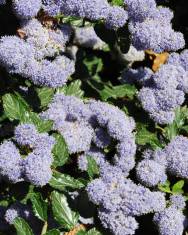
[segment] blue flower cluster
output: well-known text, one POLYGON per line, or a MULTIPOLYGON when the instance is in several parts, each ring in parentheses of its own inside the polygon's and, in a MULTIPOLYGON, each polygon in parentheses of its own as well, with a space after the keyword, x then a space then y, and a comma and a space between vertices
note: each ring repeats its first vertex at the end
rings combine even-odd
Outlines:
POLYGON ((188 68, 186 58, 188 54, 186 49, 180 54, 176 53, 172 53, 169 57, 167 63, 162 65, 158 71, 154 73, 153 71, 148 68, 143 68, 141 67, 136 70, 131 68, 126 70, 122 73, 122 82, 127 83, 133 84, 135 82, 142 85, 142 89, 138 92, 138 98, 140 101, 144 110, 148 112, 150 116, 155 122, 163 125, 166 124, 172 123, 175 117, 175 109, 182 105, 185 100, 185 95, 188 91, 188 68))
POLYGON ((108 2, 107 0, 95 0, 91 1, 85 0, 66 0, 62 1, 58 0, 59 1, 49 0, 45 0, 43 4, 43 9, 50 15, 65 14, 63 15, 74 16, 84 18, 86 18, 90 20, 98 20, 103 19, 107 27, 113 29, 119 28, 125 25, 126 22, 128 18, 127 12, 121 7, 117 6, 111 6, 108 2))
MULTIPOLYGON (((103 150, 111 144, 113 140, 118 142, 117 147, 117 152, 113 158, 114 164, 118 166, 127 174, 134 167, 135 163, 134 155, 136 151, 135 138, 133 132, 135 125, 134 120, 131 118, 126 116, 124 112, 112 105, 100 101, 90 100, 85 103, 78 98, 71 96, 66 96, 62 94, 57 94, 54 98, 48 109, 45 112, 41 113, 41 117, 45 119, 49 119, 54 121, 54 130, 57 130, 64 138, 67 144, 70 153, 81 153, 88 156, 92 151, 93 147, 98 148, 98 152, 101 157, 100 150, 103 150)), ((87 164, 83 156, 79 159, 80 169, 84 168, 87 164)))
POLYGON ((150 186, 154 186, 161 182, 164 182, 165 178, 166 178, 165 173, 166 172, 177 177, 183 178, 187 178, 188 176, 188 170, 187 172, 188 164, 188 156, 187 152, 188 148, 188 138, 183 136, 177 136, 163 149, 157 150, 153 152, 153 151, 146 152, 143 157, 145 158, 137 165, 137 173, 138 179, 146 185, 150 186), (155 178, 154 176, 155 173, 155 178))
MULTIPOLYGON (((7 84, 3 82, 2 89, 6 90, 2 100, 0 122, 4 124, 11 121, 11 125, 15 127, 13 137, 7 139, 1 132, 0 157, 0 181, 8 187, 3 192, 11 197, 5 202, 0 200, 0 205, 7 202, 8 208, 0 206, 0 231, 14 224, 15 218, 20 217, 26 220, 34 230, 41 227, 34 224, 35 220, 30 206, 16 202, 17 198, 11 195, 9 191, 10 185, 20 183, 29 188, 22 201, 26 204, 28 199, 34 204, 30 197, 36 193, 37 199, 42 201, 38 206, 44 214, 37 217, 46 217, 48 208, 45 203, 52 205, 53 216, 59 224, 57 229, 51 230, 50 218, 40 218, 44 223, 42 230, 33 234, 47 234, 54 231, 62 233, 64 229, 73 228, 79 223, 92 223, 90 218, 84 218, 80 209, 80 220, 75 216, 65 221, 57 215, 59 211, 54 210, 54 206, 58 205, 59 199, 54 202, 57 192, 51 197, 52 188, 59 189, 51 179, 53 174, 52 168, 57 166, 53 178, 60 176, 59 180, 72 181, 71 189, 75 188, 75 192, 69 192, 68 186, 66 192, 71 198, 71 203, 79 197, 85 196, 98 210, 98 217, 103 227, 115 235, 134 235, 140 228, 140 217, 149 214, 153 217, 153 221, 160 235, 182 235, 188 223, 184 214, 186 199, 180 190, 176 192, 170 183, 169 190, 164 189, 169 179, 175 180, 181 178, 184 182, 188 177, 188 137, 179 134, 161 149, 150 150, 145 146, 136 146, 136 139, 141 142, 145 137, 137 135, 137 123, 127 113, 134 115, 134 109, 140 111, 141 106, 155 123, 151 123, 153 129, 157 128, 153 124, 165 125, 174 122, 176 109, 187 101, 188 85, 188 49, 178 51, 186 46, 183 34, 174 30, 172 24, 174 14, 170 8, 158 6, 158 0, 124 0, 120 3, 105 0, 14 0, 7 2, 6 10, 10 5, 14 14, 19 19, 20 27, 17 31, 17 35, 1 36, 0 41, 0 64, 8 73, 4 73, 11 78, 9 74, 17 75, 14 83, 8 79, 7 84), (9 109, 12 104, 6 100, 7 89, 10 97, 17 97, 21 94, 26 94, 28 101, 32 103, 30 92, 34 93, 40 100, 41 105, 35 104, 39 117, 44 120, 51 120, 52 126, 49 133, 39 132, 34 124, 26 123, 22 124, 23 120, 9 119, 9 109), (78 98, 76 78, 82 79, 82 71, 84 77, 82 85, 84 89, 88 87, 95 90, 102 101, 91 98, 78 98), (60 152, 62 146, 66 148, 70 157, 67 166, 55 161, 53 165, 53 152, 60 152), (168 55, 164 62, 159 61, 160 66, 156 71, 148 62, 154 60, 152 56, 159 56, 168 55), (112 73, 113 81, 106 81, 107 68, 114 62, 114 66, 108 70, 112 73), (77 168, 70 176, 62 173, 63 169, 67 171, 75 165, 76 160, 77 168), (120 85, 117 77, 125 66, 121 76, 122 83, 136 84, 136 86, 120 85), (55 135, 61 138, 63 144, 56 144, 55 135), (25 85, 20 84, 20 76, 32 82, 25 81, 25 85), (106 103, 104 96, 106 90, 109 96, 106 103), (50 185, 41 190, 50 180, 50 185), (87 187, 77 190, 87 183, 87 187), (129 49, 125 44, 130 42, 129 49), (12 95, 16 88, 17 93, 12 95), (76 182, 81 182, 77 187, 76 182), (118 106, 123 107, 122 111, 118 106), (146 55, 150 55, 149 60, 146 55)), ((156 138, 164 144, 167 140, 165 135, 156 131, 156 138)), ((64 198, 65 206, 71 211, 68 207, 69 201, 64 198)), ((145 128, 142 118, 138 125, 145 128)), ((0 0, 0 5, 6 4, 6 0, 0 0)), ((36 215, 38 207, 33 209, 36 215)), ((10 113, 16 111, 11 108, 10 113)), ((88 88, 86 96, 90 92, 88 88)))
POLYGON ((114 166, 104 163, 100 170, 100 178, 94 180, 87 186, 87 190, 90 200, 96 204, 100 206, 99 218, 104 226, 110 228, 114 234, 119 235, 124 234, 128 235, 131 234, 135 234, 135 230, 139 227, 134 217, 143 215, 149 213, 158 212, 164 210, 166 206, 165 195, 160 192, 153 192, 146 188, 140 185, 137 185, 132 181, 126 177, 119 167, 114 166))
POLYGON ((153 220, 157 227, 160 235, 179 235, 183 234, 184 228, 186 223, 186 219, 182 212, 179 210, 173 207, 169 207, 164 210, 164 211, 156 213, 154 216, 153 220))
POLYGON ((48 183, 52 175, 51 166, 53 159, 51 152, 53 147, 55 143, 55 139, 46 133, 38 133, 34 125, 30 124, 21 124, 16 127, 15 132, 14 140, 21 147, 26 146, 29 152, 31 150, 33 151, 29 153, 25 157, 21 156, 19 150, 13 142, 13 141, 5 141, 1 144, 0 149, 0 168, 1 176, 6 180, 10 181, 14 183, 25 180, 37 186, 42 186, 48 183))
MULTIPOLYGON (((127 235, 135 234, 135 231, 138 227, 138 222, 136 222, 135 217, 150 213, 154 213, 154 217, 153 220, 157 227, 160 235, 182 235, 184 229, 187 225, 187 221, 182 212, 186 205, 185 202, 185 198, 180 194, 171 195, 168 203, 166 203, 166 199, 164 194, 156 190, 156 186, 165 182, 167 178, 167 173, 171 174, 177 177, 187 178, 187 167, 186 160, 187 156, 188 140, 186 137, 181 136, 177 136, 163 149, 159 149, 155 151, 150 150, 146 150, 143 155, 143 160, 136 165, 136 173, 138 181, 145 186, 138 185, 128 178, 127 177, 128 175, 123 172, 119 166, 109 164, 101 155, 102 162, 100 159, 100 177, 88 184, 87 190, 90 200, 94 203, 99 206, 99 217, 104 227, 109 229, 116 235, 126 234, 127 235), (154 189, 154 191, 150 190, 147 187, 154 189)), ((99 158, 96 158, 99 162, 99 158)))
POLYGON ((173 12, 169 8, 161 7, 157 7, 155 0, 124 0, 127 7, 129 19, 130 20, 129 25, 129 29, 131 33, 133 46, 134 46, 139 50, 152 50, 158 53, 165 51, 176 51, 184 47, 185 45, 183 34, 176 32, 172 29, 171 21, 173 17, 173 12))
POLYGON ((57 87, 61 86, 65 84, 70 75, 74 73, 74 62, 67 57, 61 54, 65 49, 65 45, 69 38, 71 34, 71 28, 66 25, 61 26, 61 28, 54 30, 43 27, 41 23, 36 19, 32 19, 28 21, 23 22, 21 30, 25 38, 21 38, 17 36, 5 36, 0 39, 0 63, 6 68, 9 73, 18 74, 26 78, 31 79, 34 84, 41 86, 57 87), (53 60, 49 59, 47 58, 53 58, 53 60))

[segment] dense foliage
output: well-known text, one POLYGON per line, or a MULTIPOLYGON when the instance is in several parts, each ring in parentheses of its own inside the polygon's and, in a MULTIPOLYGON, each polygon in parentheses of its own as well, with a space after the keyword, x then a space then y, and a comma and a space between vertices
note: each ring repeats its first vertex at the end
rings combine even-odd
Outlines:
POLYGON ((188 111, 187 103, 188 85, 188 33, 186 0, 22 0, 0 0, 0 169, 0 235, 147 235, 186 235, 188 230, 188 218, 186 204, 188 197, 188 111))

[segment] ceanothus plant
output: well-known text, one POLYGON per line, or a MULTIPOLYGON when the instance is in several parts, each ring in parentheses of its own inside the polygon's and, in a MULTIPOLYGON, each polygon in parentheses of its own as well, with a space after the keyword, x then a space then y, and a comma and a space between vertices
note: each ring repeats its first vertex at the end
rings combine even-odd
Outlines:
POLYGON ((127 235, 155 234, 164 235, 182 235, 187 233, 188 225, 187 220, 188 134, 188 117, 187 98, 188 89, 187 8, 184 1, 155 0, 5 0, 0 0, 0 99, 0 235, 127 235))

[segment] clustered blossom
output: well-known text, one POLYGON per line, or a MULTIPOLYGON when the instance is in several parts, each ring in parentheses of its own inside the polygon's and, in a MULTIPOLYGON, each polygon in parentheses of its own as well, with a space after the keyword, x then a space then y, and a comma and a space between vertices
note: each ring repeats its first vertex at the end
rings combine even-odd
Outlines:
POLYGON ((20 148, 24 146, 34 150, 24 158, 20 155, 19 151, 12 141, 5 141, 1 144, 0 149, 0 170, 1 174, 5 179, 14 183, 25 180, 32 183, 37 186, 42 186, 48 183, 52 175, 51 166, 53 159, 51 152, 53 147, 55 143, 55 139, 46 133, 38 133, 34 125, 30 124, 21 124, 16 127, 15 132, 14 139, 20 147, 20 148))
POLYGON ((96 204, 100 206, 99 218, 104 226, 110 228, 114 234, 120 235, 123 230, 125 235, 134 234, 136 229, 139 227, 134 217, 139 216, 149 213, 158 212, 164 210, 166 205, 165 198, 164 194, 160 192, 153 192, 143 186, 137 185, 132 181, 126 177, 126 175, 122 172, 120 168, 104 164, 101 170, 101 174, 100 178, 94 180, 87 186, 87 190, 90 200, 96 204), (125 221, 129 222, 125 226, 125 221))
MULTIPOLYGON (((145 151, 143 155, 143 160, 136 165, 136 173, 138 181, 145 186, 138 185, 128 178, 126 177, 129 175, 122 171, 118 164, 114 165, 109 164, 104 158, 95 158, 97 163, 99 160, 100 177, 92 181, 87 185, 87 190, 90 200, 94 203, 99 206, 99 217, 104 227, 110 229, 115 235, 126 234, 128 235, 135 234, 135 230, 139 227, 134 217, 143 215, 149 213, 154 213, 154 221, 159 231, 160 235, 175 234, 182 235, 186 222, 185 217, 181 210, 185 208, 185 198, 179 194, 170 195, 169 206, 166 203, 165 195, 158 191, 151 191, 145 187, 154 188, 159 184, 163 184, 167 178, 167 173, 171 174, 177 177, 187 178, 187 165, 186 163, 188 143, 188 138, 181 136, 177 136, 163 149, 158 149, 154 151, 150 150, 145 151)), ((80 166, 87 170, 87 162, 80 166)))
POLYGON ((176 136, 165 148, 162 153, 165 157, 166 155, 167 163, 167 169, 169 173, 178 177, 185 178, 187 178, 188 176, 187 165, 188 167, 188 138, 186 137, 180 136, 176 136))
POLYGON ((188 170, 187 172, 188 166, 188 138, 183 136, 177 136, 163 149, 144 153, 146 154, 145 159, 138 163, 137 170, 138 178, 145 182, 145 184, 150 184, 150 181, 155 180, 159 177, 161 177, 161 179, 165 178, 165 172, 169 172, 168 173, 177 177, 186 178, 188 177, 188 170), (159 169, 154 172, 154 168, 153 166, 149 168, 149 167, 144 166, 149 163, 147 162, 158 164, 158 168, 159 169), (153 174, 156 174, 156 179, 153 179, 153 174), (145 175, 144 176, 143 171, 146 171, 145 175))
POLYGON ((163 125, 166 124, 172 123, 175 117, 175 110, 184 103, 185 99, 185 95, 188 91, 188 72, 186 69, 186 62, 181 62, 178 59, 181 55, 182 61, 186 61, 186 49, 180 54, 172 53, 169 58, 166 64, 162 65, 158 71, 154 73, 148 68, 143 68, 141 67, 136 70, 131 68, 122 72, 122 82, 133 84, 135 82, 143 86, 140 90, 138 94, 138 98, 141 102, 143 109, 148 112, 150 116, 155 122, 163 125))
POLYGON ((22 178, 22 159, 20 154, 18 150, 14 144, 10 141, 4 141, 0 146, 0 172, 1 176, 10 181, 15 183, 20 181, 22 178))
POLYGON ((67 57, 61 53, 64 51, 66 42, 68 41, 71 34, 71 29, 66 25, 64 25, 60 28, 56 30, 48 29, 42 26, 42 24, 37 19, 33 19, 23 23, 21 30, 24 35, 23 39, 17 36, 5 36, 0 39, 0 62, 8 71, 10 73, 22 75, 23 77, 31 79, 34 84, 42 86, 57 87, 61 86, 65 84, 69 76, 74 73, 74 62, 67 57), (50 60, 48 59, 49 57, 54 59, 50 60))
MULTIPOLYGON (((157 53, 177 51, 185 47, 185 41, 182 33, 174 31, 171 22, 174 16, 173 12, 169 8, 157 6, 158 0, 124 0, 124 7, 114 6, 105 0, 13 0, 11 4, 14 13, 20 21, 20 28, 17 32, 19 36, 4 36, 0 38, 0 64, 11 74, 16 74, 32 81, 33 85, 54 88, 62 87, 75 70, 76 52, 70 55, 69 51, 73 48, 84 47, 96 50, 103 49, 107 44, 98 37, 93 26, 84 26, 85 20, 103 23, 108 30, 114 30, 117 37, 127 22, 131 40, 131 45, 128 53, 122 54, 119 48, 118 39, 113 48, 127 65, 127 69, 122 72, 122 82, 132 84, 137 83, 141 88, 137 96, 143 108, 156 123, 163 125, 174 122, 176 109, 184 103, 188 88, 188 50, 184 50, 179 54, 175 52, 171 53, 166 63, 156 73, 146 67, 135 69, 138 64, 132 65, 136 61, 143 61, 145 57, 145 50, 151 50, 157 53), (58 22, 53 17, 60 14, 62 18, 68 16, 83 18, 83 27, 77 27, 58 22), (42 16, 55 22, 43 22, 42 16), (70 41, 69 49, 67 45, 70 41)), ((186 199, 183 195, 174 193, 168 197, 160 189, 159 184, 165 183, 168 175, 179 178, 188 179, 188 138, 183 136, 177 136, 162 149, 152 150, 146 149, 141 158, 136 162, 135 121, 123 111, 114 105, 92 99, 83 100, 74 96, 62 94, 60 89, 53 89, 55 96, 46 109, 41 111, 40 115, 42 119, 54 121, 51 133, 55 132, 62 136, 72 157, 77 158, 78 169, 82 172, 88 171, 90 160, 97 164, 97 172, 87 185, 86 192, 89 200, 98 207, 98 216, 104 228, 108 229, 115 235, 134 235, 139 228, 138 217, 153 213, 153 221, 160 235, 182 235, 187 222, 183 212, 186 206, 186 199)), ((16 125, 13 138, 2 142, 0 146, 0 179, 9 183, 28 182, 37 187, 45 186, 50 180, 52 176, 53 149, 56 143, 55 138, 47 133, 40 133, 32 123, 16 125)), ((16 202, 6 209, 0 205, 0 229, 4 230, 10 225, 14 224, 15 218, 20 217, 26 220, 30 224, 34 222, 34 216, 29 206, 16 202)), ((68 193, 73 201, 79 195, 79 191, 68 193)), ((21 90, 27 92, 24 86, 19 86, 21 90)), ((0 5, 4 5, 6 1, 0 0, 0 5)), ((80 216, 80 221, 88 221, 80 216)))
POLYGON ((139 50, 152 50, 158 53, 165 51, 176 51, 184 47, 185 45, 183 34, 173 31, 171 21, 173 17, 173 12, 169 8, 161 7, 157 7, 155 0, 137 0, 139 1, 131 0, 124 0, 127 7, 129 20, 130 20, 129 25, 129 29, 131 33, 132 41, 133 45, 139 50))
POLYGON ((136 170, 138 180, 144 185, 150 187, 155 186, 161 183, 161 184, 165 182, 167 180, 167 176, 165 172, 165 167, 154 160, 150 159, 144 159, 137 165, 136 170))
POLYGON ((121 235, 123 234, 128 235, 133 235, 135 234, 135 230, 138 228, 138 224, 134 217, 128 216, 127 216, 120 210, 116 212, 110 212, 104 209, 103 209, 99 211, 99 217, 101 221, 104 228, 110 229, 114 234, 121 235))
POLYGON ((173 66, 176 66, 179 72, 179 76, 176 77, 176 79, 178 83, 178 88, 186 93, 188 93, 188 50, 186 49, 179 54, 177 53, 171 53, 169 57, 167 63, 173 66))
POLYGON ((181 210, 182 209, 184 209, 186 205, 185 200, 185 198, 180 194, 173 194, 175 195, 171 195, 170 198, 170 202, 172 206, 173 207, 174 207, 181 210))
MULTIPOLYGON (((23 0, 13 0, 13 9, 18 18, 23 19, 30 19, 37 16, 38 12, 42 9, 51 16, 55 16, 59 14, 63 14, 69 16, 74 16, 84 18, 91 20, 104 20, 107 28, 116 29, 124 26, 128 18, 127 12, 122 7, 116 6, 111 6, 107 0, 96 0, 92 1, 84 0, 66 0, 62 1, 58 0, 29 0, 26 2, 23 0)), ((4 4, 4 1, 1 3, 4 4)))
POLYGON ((95 0, 91 1, 85 0, 66 0, 62 1, 56 0, 58 1, 50 0, 45 0, 43 4, 43 9, 49 14, 53 16, 58 14, 62 14, 70 16, 74 16, 84 18, 86 18, 90 20, 99 20, 103 19, 107 27, 110 28, 114 29, 119 28, 124 26, 128 18, 127 12, 121 7, 115 6, 111 6, 108 2, 107 0, 95 0))
POLYGON ((134 154, 135 156, 136 148, 134 134, 131 132, 134 130, 135 124, 133 119, 125 115, 125 113, 115 106, 100 101, 90 100, 85 103, 81 100, 72 96, 66 96, 62 94, 57 94, 54 98, 48 109, 44 112, 40 114, 42 118, 54 121, 54 130, 57 130, 64 138, 67 144, 70 153, 80 153, 84 152, 84 155, 90 155, 88 151, 91 151, 92 147, 94 146, 102 150, 110 145, 112 140, 117 141, 117 152, 113 158, 114 164, 118 166, 127 173, 134 167, 135 163, 134 154))
POLYGON ((42 0, 26 0, 28 1, 22 0, 14 0, 13 3, 13 9, 16 15, 21 19, 29 19, 36 16, 40 9, 41 9, 42 5, 42 0))
POLYGON ((156 213, 154 216, 153 220, 157 227, 160 235, 182 235, 186 223, 186 219, 182 212, 179 210, 173 207, 168 207, 170 208, 167 208, 161 212, 156 213))
POLYGON ((122 82, 131 84, 138 83, 144 87, 138 92, 138 97, 144 109, 148 112, 150 116, 156 123, 162 124, 167 124, 172 123, 175 117, 175 109, 184 103, 185 99, 185 95, 188 91, 188 71, 187 60, 188 50, 183 50, 180 54, 176 53, 172 53, 169 57, 166 64, 162 65, 158 71, 154 73, 153 71, 146 67, 140 67, 136 70, 131 68, 123 71, 122 76, 122 82))

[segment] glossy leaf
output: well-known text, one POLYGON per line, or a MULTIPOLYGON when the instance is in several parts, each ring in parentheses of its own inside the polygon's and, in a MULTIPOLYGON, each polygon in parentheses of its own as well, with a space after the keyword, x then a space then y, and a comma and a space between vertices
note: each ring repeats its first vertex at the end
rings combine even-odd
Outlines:
POLYGON ((54 159, 53 166, 57 167, 58 166, 62 166, 68 161, 69 155, 67 146, 64 139, 61 135, 57 134, 54 134, 55 140, 56 138, 56 143, 53 149, 54 159))
POLYGON ((32 203, 32 207, 35 215, 36 216, 41 220, 45 222, 48 219, 47 214, 48 205, 47 202, 44 201, 42 197, 38 192, 38 194, 34 194, 34 193, 30 195, 30 199, 32 203))
POLYGON ((60 235, 60 231, 57 229, 53 229, 49 231, 44 235, 60 235))
POLYGON ((54 217, 57 222, 64 228, 69 230, 73 229, 76 225, 78 221, 79 215, 71 210, 68 204, 67 199, 65 196, 66 195, 61 194, 56 191, 53 191, 51 197, 52 195, 52 208, 54 217))
POLYGON ((174 194, 179 193, 183 193, 184 191, 183 190, 184 182, 185 184, 184 180, 181 180, 179 181, 173 185, 172 189, 172 193, 176 193, 174 194))
POLYGON ((23 219, 19 217, 17 217, 14 221, 14 223, 13 223, 16 229, 17 233, 17 235, 34 235, 31 228, 30 227, 27 222, 23 219))
POLYGON ((63 174, 58 172, 54 172, 52 177, 49 183, 51 187, 52 187, 59 190, 63 190, 67 187, 77 189, 83 188, 85 185, 83 181, 78 179, 74 179, 74 178, 66 174, 63 174))

